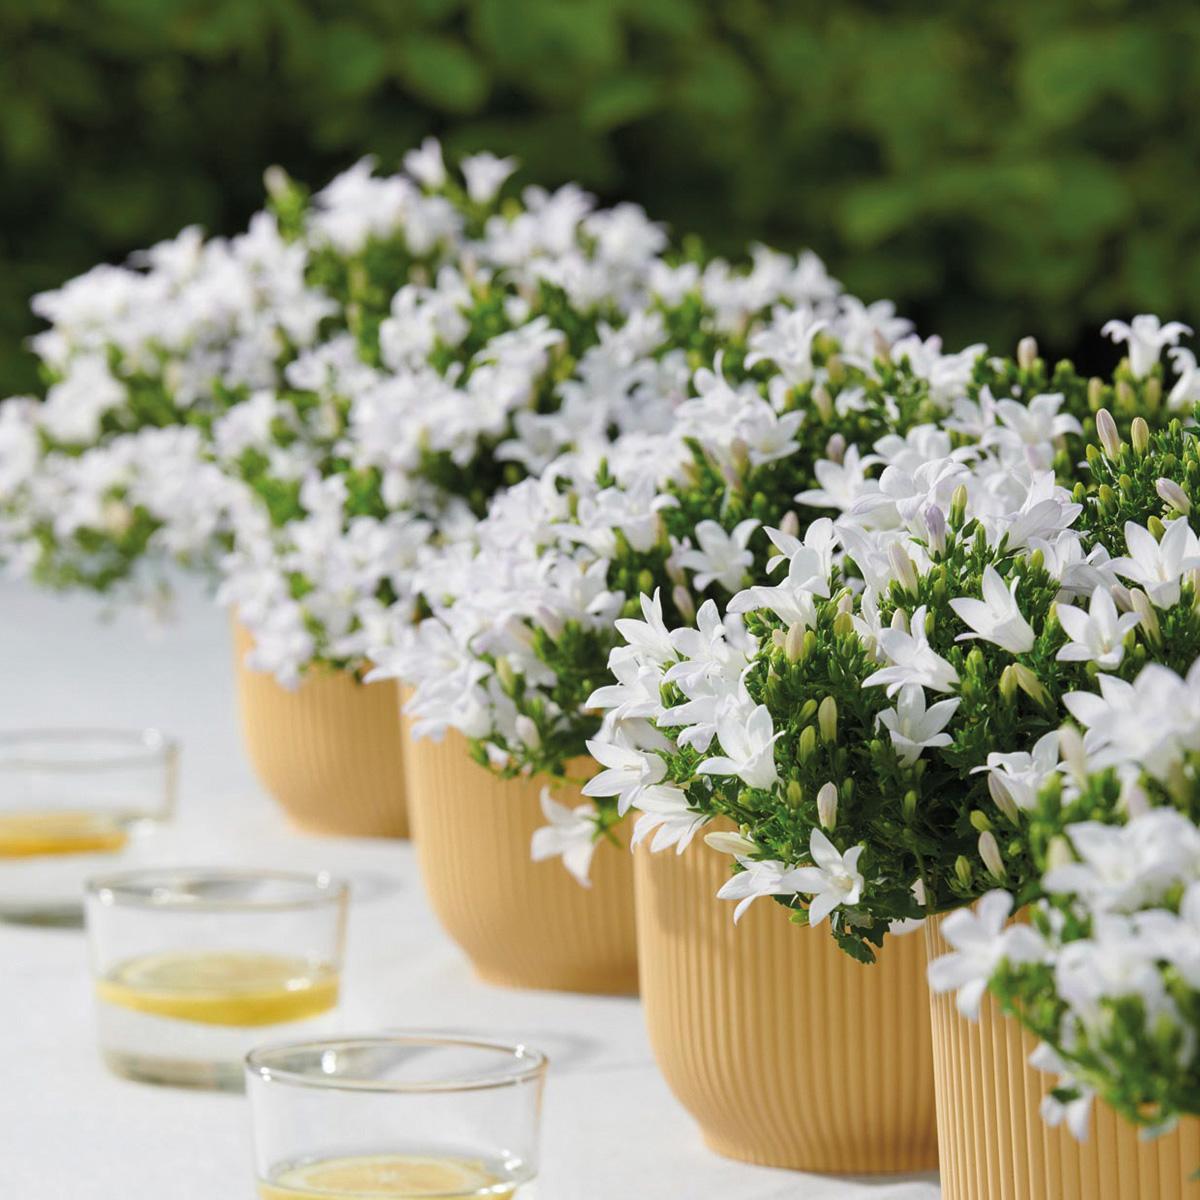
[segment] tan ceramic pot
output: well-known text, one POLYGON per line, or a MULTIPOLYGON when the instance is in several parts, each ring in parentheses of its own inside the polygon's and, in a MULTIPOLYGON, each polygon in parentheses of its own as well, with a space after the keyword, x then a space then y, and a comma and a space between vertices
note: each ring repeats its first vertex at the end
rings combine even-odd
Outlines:
POLYGON ((840 951, 826 929, 796 928, 776 903, 760 899, 734 926, 732 905, 713 897, 729 874, 729 859, 697 841, 681 856, 671 851, 655 854, 640 846, 635 856, 641 991, 651 1043, 659 1065, 674 1094, 698 1122, 706 1143, 720 1154, 748 1162, 817 1172, 876 1173, 932 1169, 936 1164, 936 1133, 924 948, 919 934, 893 939, 873 967, 857 963, 840 951))
MULTIPOLYGON (((636 993, 637 975, 633 901, 632 857, 626 848, 601 844, 593 857, 590 888, 579 885, 558 860, 532 862, 529 849, 534 831, 546 823, 539 803, 544 780, 501 780, 470 758, 465 738, 451 730, 441 743, 426 739, 410 740, 405 749, 411 815, 423 880, 431 905, 446 931, 468 957, 478 975, 487 982, 512 987, 612 994, 636 993)), ((562 804, 582 803, 579 793, 560 787, 553 793, 562 804)))
MULTIPOLYGON (((976 1023, 958 1014, 953 993, 931 996, 943 1200, 1200 1200, 1200 1184, 1188 1178, 1200 1167, 1200 1122, 1188 1120, 1172 1135, 1147 1142, 1107 1106, 1096 1104, 1088 1141, 1078 1143, 1065 1127, 1049 1128, 1039 1114, 1041 1100, 1054 1084, 1054 1078, 1027 1065, 1037 1041, 1014 1021, 1004 1017, 989 996, 976 1023)), ((929 958, 951 951, 940 932, 941 916, 925 924, 929 958)))
POLYGON ((315 833, 345 836, 407 837, 408 833, 401 735, 396 725, 397 687, 393 680, 364 685, 345 672, 313 672, 293 691, 280 686, 271 675, 251 670, 243 662, 252 642, 249 634, 236 620, 233 625, 236 687, 246 748, 257 778, 297 826, 315 833))

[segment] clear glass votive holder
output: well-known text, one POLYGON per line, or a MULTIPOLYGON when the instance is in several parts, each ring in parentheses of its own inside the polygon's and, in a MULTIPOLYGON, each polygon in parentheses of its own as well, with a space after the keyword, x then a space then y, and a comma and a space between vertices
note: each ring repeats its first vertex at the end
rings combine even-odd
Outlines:
POLYGON ((253 1122, 259 1200, 382 1200, 386 1198, 457 1200, 530 1200, 537 1171, 541 1100, 548 1059, 529 1047, 472 1038, 412 1033, 293 1043, 256 1049, 246 1057, 246 1077, 253 1122))
POLYGON ((0 732, 0 918, 43 923, 78 923, 81 915, 84 882, 97 871, 114 869, 133 861, 148 832, 171 816, 175 803, 179 751, 176 743, 156 730, 118 731, 75 729, 0 732))
POLYGON ((349 891, 348 885, 330 877, 268 870, 153 868, 98 876, 88 881, 85 906, 100 1050, 112 1071, 130 1078, 179 1086, 242 1089, 244 1056, 252 1047, 282 1036, 327 1035, 336 1019, 349 891))

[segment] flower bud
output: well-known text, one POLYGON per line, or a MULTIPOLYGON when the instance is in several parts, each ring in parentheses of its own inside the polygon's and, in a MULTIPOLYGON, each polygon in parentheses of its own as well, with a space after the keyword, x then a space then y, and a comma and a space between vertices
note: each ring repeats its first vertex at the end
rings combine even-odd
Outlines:
POLYGON ((291 181, 286 171, 280 165, 271 165, 266 168, 263 174, 263 181, 266 190, 271 199, 278 200, 285 196, 290 189, 291 181))
POLYGON ((817 644, 816 634, 812 630, 808 630, 804 635, 801 653, 801 658, 806 659, 815 651, 817 644))
POLYGON ((909 632, 909 623, 907 614, 903 609, 897 608, 893 613, 890 623, 891 628, 905 632, 909 632))
POLYGON ((992 772, 988 774, 988 788, 990 797, 1004 816, 1014 825, 1019 824, 1019 811, 1016 804, 1003 781, 997 773, 992 772))
POLYGON ((1127 380, 1121 379, 1115 384, 1114 391, 1118 408, 1123 411, 1128 411, 1136 405, 1136 397, 1133 387, 1127 380))
POLYGON ((517 677, 508 659, 504 657, 496 659, 495 671, 497 678, 504 693, 511 697, 515 694, 517 681, 517 677))
POLYGON ((974 873, 973 868, 969 860, 965 856, 959 855, 955 862, 955 873, 961 887, 964 889, 970 888, 973 878, 974 873))
POLYGON ((798 537, 800 530, 800 521, 797 513, 793 510, 789 510, 783 516, 779 524, 779 530, 786 535, 793 537, 798 537))
POLYGON ((687 586, 687 577, 685 572, 673 555, 666 559, 664 566, 667 576, 674 585, 683 587, 687 586))
POLYGON ((118 538, 124 536, 134 523, 134 512, 130 505, 120 499, 110 498, 103 503, 101 513, 101 524, 104 530, 112 536, 118 538))
POLYGON ((1087 756, 1083 739, 1078 729, 1073 724, 1067 723, 1060 728, 1058 742, 1060 758, 1067 766, 1074 778, 1081 783, 1086 779, 1088 772, 1087 756))
POLYGON ((784 645, 784 651, 788 662, 793 664, 800 660, 803 652, 803 643, 805 630, 802 624, 798 621, 790 625, 785 636, 784 645))
POLYGON ((1191 510, 1191 501, 1178 483, 1166 478, 1159 478, 1156 482, 1155 489, 1160 499, 1174 510, 1183 516, 1187 516, 1191 510))
POLYGON ((1098 410, 1102 402, 1104 387, 1103 381, 1097 377, 1093 377, 1089 379, 1087 389, 1087 397, 1089 409, 1094 412, 1098 410))
POLYGON ((784 650, 786 639, 786 635, 785 631, 779 628, 774 628, 771 633, 771 642, 773 647, 780 650, 784 650))
POLYGON ((704 841, 708 846, 722 853, 745 857, 756 853, 758 849, 757 844, 739 832, 727 831, 716 831, 705 834, 704 841))
POLYGON ((1130 819, 1145 815, 1151 808, 1150 800, 1141 785, 1135 780, 1130 780, 1122 789, 1120 800, 1122 806, 1130 819))
POLYGON ((912 820, 916 813, 919 799, 917 792, 910 788, 904 795, 902 799, 902 810, 904 817, 908 820, 912 820))
POLYGON ((989 873, 998 880, 1003 880, 1007 873, 997 840, 991 830, 980 834, 978 842, 978 849, 980 857, 989 873))
POLYGON ((1159 517, 1151 515, 1147 520, 1146 527, 1156 541, 1161 541, 1165 533, 1165 525, 1159 517))
POLYGON ((1014 670, 1014 664, 1010 664, 1002 671, 999 683, 999 691, 1001 698, 1005 703, 1010 704, 1015 700, 1019 685, 1014 670))
POLYGON ((814 726, 809 725, 800 734, 797 745, 797 756, 800 763, 806 762, 815 751, 817 743, 817 732, 814 726))
POLYGON ((1129 612, 1133 611, 1133 603, 1130 590, 1125 585, 1117 583, 1111 586, 1111 594, 1118 609, 1124 612, 1129 612))
POLYGON ((540 735, 535 723, 528 715, 520 714, 515 717, 514 725, 516 734, 528 749, 536 751, 541 747, 542 743, 540 735))
POLYGON ((834 619, 832 628, 835 636, 842 637, 852 632, 853 628, 853 619, 850 611, 840 611, 834 619))
POLYGON ((982 833, 991 831, 993 827, 987 815, 981 810, 973 810, 969 816, 970 823, 976 832, 982 833))
POLYGON ((826 458, 836 463, 841 464, 844 458, 846 447, 846 441, 844 436, 840 432, 832 434, 826 445, 825 454, 826 458))
POLYGON ((800 725, 804 725, 811 721, 817 712, 818 706, 817 702, 813 699, 809 697, 800 708, 797 719, 800 725))
POLYGON ((1017 361, 1021 369, 1027 371, 1034 365, 1038 356, 1038 345, 1035 337, 1027 336, 1020 339, 1017 349, 1017 361))
POLYGON ((1048 871, 1072 864, 1075 858, 1068 840, 1062 835, 1054 835, 1048 844, 1046 854, 1046 867, 1048 871))
POLYGON ((1049 693, 1032 670, 1023 664, 1017 663, 1011 665, 1008 669, 1013 671, 1019 688, 1027 694, 1035 703, 1045 706, 1051 706, 1053 701, 1049 693))
POLYGON ((683 620, 690 624, 694 621, 696 614, 696 607, 690 592, 685 586, 677 584, 672 588, 672 601, 683 620))
POLYGON ((798 809, 803 802, 804 797, 803 788, 797 780, 793 779, 788 781, 786 788, 786 800, 788 805, 793 809, 798 809))
POLYGON ((826 696, 820 703, 818 711, 818 722, 821 740, 826 743, 835 743, 837 737, 838 711, 836 700, 831 696, 826 696))
POLYGON ((823 422, 828 422, 833 414, 833 402, 829 392, 824 385, 818 385, 814 390, 812 396, 813 404, 823 422))
POLYGON ((1156 646, 1161 644, 1161 631, 1155 609, 1146 593, 1140 589, 1131 589, 1130 596, 1133 611, 1139 615, 1139 627, 1145 635, 1148 642, 1156 646))
POLYGON ((1119 433, 1114 419, 1108 410, 1102 408, 1096 415, 1095 422, 1098 439, 1106 455, 1112 459, 1119 455, 1122 445, 1119 433))
POLYGON ((1149 446, 1150 430, 1147 421, 1141 416, 1136 416, 1131 424, 1130 432, 1131 442, 1134 450, 1139 456, 1144 455, 1149 446))
POLYGON ((821 826, 827 830, 831 830, 836 826, 838 807, 838 794, 837 789, 833 782, 827 782, 818 790, 817 801, 818 816, 821 826))
POLYGON ((1144 380, 1143 387, 1144 406, 1148 411, 1156 412, 1161 402, 1162 396, 1162 381, 1158 376, 1152 375, 1144 380))
POLYGON ((733 466, 739 476, 744 474, 749 465, 749 446, 742 437, 735 437, 732 441, 730 447, 730 455, 733 466))
POLYGON ((952 493, 949 523, 952 528, 957 529, 961 527, 964 522, 968 500, 968 493, 965 485, 959 484, 952 493))
POLYGON ((929 548, 936 553, 941 554, 945 552, 947 523, 945 515, 937 505, 930 505, 924 511, 923 515, 929 539, 929 548))

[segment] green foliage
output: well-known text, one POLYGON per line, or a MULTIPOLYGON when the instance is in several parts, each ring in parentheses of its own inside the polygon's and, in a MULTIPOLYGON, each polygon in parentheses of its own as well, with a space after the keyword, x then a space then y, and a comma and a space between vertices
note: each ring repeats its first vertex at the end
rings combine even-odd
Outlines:
POLYGON ((519 154, 529 179, 553 184, 574 178, 608 198, 633 198, 680 231, 695 230, 726 252, 759 238, 789 249, 811 244, 859 295, 893 297, 951 343, 980 339, 1001 347, 1031 328, 1064 352, 1107 316, 1150 310, 1185 319, 1200 317, 1200 274, 1188 269, 1200 243, 1200 220, 1186 200, 1200 177, 1192 125, 1200 11, 1182 0, 977 4, 771 3, 767 0, 221 0, 8 0, 0 9, 6 69, 0 77, 0 388, 32 388, 34 371, 18 342, 35 327, 26 309, 29 295, 197 222, 216 232, 235 232, 260 202, 260 171, 274 161, 314 184, 366 152, 390 164, 427 132, 442 134, 452 147, 519 154))

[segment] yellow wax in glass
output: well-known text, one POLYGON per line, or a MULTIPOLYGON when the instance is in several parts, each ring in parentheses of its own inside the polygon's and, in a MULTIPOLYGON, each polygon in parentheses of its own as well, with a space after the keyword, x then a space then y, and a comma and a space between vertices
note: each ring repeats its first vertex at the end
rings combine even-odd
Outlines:
POLYGON ((436 1197, 440 1200, 474 1200, 486 1197, 496 1200, 508 1200, 515 1195, 516 1184, 502 1180, 480 1163, 462 1159, 395 1154, 331 1158, 284 1169, 269 1182, 259 1182, 259 1200, 382 1200, 400 1197, 436 1197))
POLYGON ((136 958, 121 964, 95 984, 100 1000, 134 1011, 206 1024, 229 1026, 261 1026, 300 1020, 329 1011, 337 1004, 339 980, 336 970, 297 958, 243 951, 193 951, 160 953, 136 958))
POLYGON ((0 859, 69 854, 115 852, 125 845, 128 835, 115 815, 83 811, 65 811, 0 812, 0 859))

